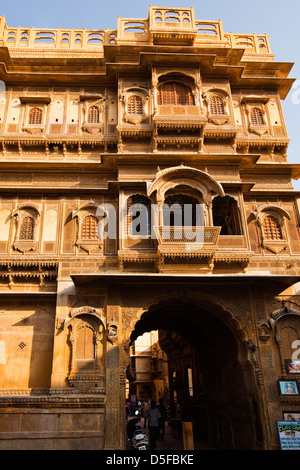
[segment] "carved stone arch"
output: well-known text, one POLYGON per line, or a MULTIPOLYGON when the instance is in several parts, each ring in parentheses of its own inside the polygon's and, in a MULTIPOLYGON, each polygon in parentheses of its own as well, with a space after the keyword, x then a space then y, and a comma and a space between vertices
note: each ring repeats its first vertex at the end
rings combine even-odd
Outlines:
POLYGON ((28 209, 31 210, 35 211, 39 217, 41 214, 41 209, 40 205, 36 204, 37 203, 27 202, 29 203, 25 203, 21 204, 16 208, 12 211, 11 217, 14 217, 19 211, 28 209))
MULTIPOLYGON (((142 309, 135 309, 135 329, 132 333, 131 340, 133 341, 140 335, 152 329, 161 329, 161 346, 168 355, 170 372, 177 364, 176 371, 178 376, 187 362, 189 353, 193 359, 193 364, 199 364, 196 374, 202 378, 205 385, 204 397, 211 390, 219 390, 220 395, 219 400, 227 403, 231 401, 233 405, 240 403, 249 417, 251 424, 254 419, 259 419, 259 409, 261 401, 260 389, 257 382, 261 380, 262 375, 255 352, 249 348, 249 343, 255 346, 255 340, 251 322, 247 323, 248 314, 244 316, 245 321, 238 316, 239 306, 235 312, 234 299, 228 306, 222 298, 216 299, 214 295, 201 292, 201 288, 196 292, 192 292, 190 288, 177 288, 178 292, 170 292, 145 301, 142 309), (253 402, 257 408, 252 409, 253 402), (182 355, 180 345, 183 345, 182 355), (188 353, 185 357, 183 351, 188 353), (191 306, 196 306, 192 311, 191 306)), ((213 426, 214 418, 207 407, 208 424, 213 426)), ((179 389, 177 399, 184 397, 185 390, 179 389)), ((170 398, 173 390, 171 377, 169 376, 170 398)), ((189 403, 184 398, 185 413, 189 407, 189 403)), ((195 379, 195 385, 198 389, 200 380, 195 379)), ((256 433, 250 425, 249 434, 251 429, 256 437, 256 433)))
POLYGON ((93 201, 89 202, 91 203, 85 203, 81 205, 75 210, 72 213, 72 218, 78 217, 79 216, 81 212, 86 211, 90 212, 91 211, 95 214, 98 207, 98 205, 93 201))
POLYGON ((69 312, 68 318, 65 320, 64 324, 64 328, 66 328, 71 321, 75 318, 79 316, 86 315, 96 318, 99 322, 103 324, 104 329, 106 330, 106 320, 103 314, 103 310, 89 306, 84 306, 80 307, 72 308, 69 312))
POLYGON ((193 180, 189 178, 185 178, 184 177, 180 178, 175 178, 169 181, 166 181, 160 188, 160 195, 165 198, 166 193, 173 189, 174 189, 181 186, 195 190, 199 193, 200 193, 198 197, 199 198, 203 200, 206 200, 210 197, 209 192, 206 186, 204 186, 201 182, 193 180))
POLYGON ((220 183, 219 183, 207 173, 203 171, 190 167, 179 165, 181 166, 171 167, 158 171, 154 180, 148 187, 148 195, 151 196, 156 190, 157 200, 163 201, 164 194, 170 187, 178 182, 184 181, 186 185, 189 185, 205 192, 206 199, 210 201, 212 194, 225 195, 224 191, 220 183))
POLYGON ((157 71, 156 75, 156 79, 157 77, 159 83, 161 83, 165 81, 168 81, 177 79, 177 80, 191 84, 191 83, 195 83, 197 79, 197 74, 194 70, 192 71, 191 71, 187 69, 174 68, 171 70, 165 70, 157 71))
POLYGON ((288 211, 287 211, 280 206, 273 204, 265 204, 263 205, 258 207, 256 213, 258 218, 260 214, 263 215, 264 213, 273 212, 281 216, 282 220, 284 218, 286 218, 291 221, 291 217, 288 211))
POLYGON ((241 346, 239 353, 241 361, 248 361, 250 357, 248 354, 249 352, 248 345, 250 343, 255 345, 255 333, 250 326, 243 322, 236 314, 231 307, 226 305, 211 295, 201 293, 201 295, 197 294, 189 293, 182 298, 182 293, 178 291, 175 295, 170 296, 170 292, 160 296, 156 303, 153 303, 153 299, 148 301, 148 306, 146 305, 142 308, 135 310, 131 318, 130 325, 126 333, 131 336, 134 331, 141 323, 146 316, 158 310, 173 304, 175 305, 181 302, 186 306, 190 305, 200 309, 205 310, 216 317, 220 321, 224 323, 234 335, 241 346))

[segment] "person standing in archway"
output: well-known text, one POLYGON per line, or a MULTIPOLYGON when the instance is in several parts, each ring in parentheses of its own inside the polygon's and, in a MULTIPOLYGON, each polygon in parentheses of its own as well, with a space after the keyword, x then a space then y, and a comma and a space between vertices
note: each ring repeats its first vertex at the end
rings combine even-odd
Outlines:
POLYGON ((163 440, 164 440, 165 430, 165 423, 167 419, 167 411, 166 407, 163 402, 163 400, 164 399, 160 398, 158 408, 161 414, 160 429, 160 439, 163 440))
POLYGON ((146 428, 146 424, 148 419, 149 438, 150 442, 150 450, 154 450, 157 446, 156 447, 156 442, 159 437, 161 414, 158 408, 157 408, 155 400, 151 400, 151 404, 149 409, 145 412, 144 428, 146 428))

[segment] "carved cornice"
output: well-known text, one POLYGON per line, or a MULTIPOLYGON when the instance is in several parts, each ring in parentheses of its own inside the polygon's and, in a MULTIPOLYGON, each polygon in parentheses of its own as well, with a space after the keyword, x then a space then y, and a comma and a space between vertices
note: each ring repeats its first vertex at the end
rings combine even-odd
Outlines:
POLYGON ((86 391, 83 395, 81 390, 63 389, 55 391, 54 389, 43 395, 35 394, 37 395, 32 394, 28 395, 27 393, 35 393, 31 391, 22 391, 8 390, 0 393, 0 408, 5 408, 9 406, 20 407, 57 408, 58 406, 70 408, 93 407, 104 407, 105 403, 104 389, 98 391, 96 386, 92 392, 86 391))

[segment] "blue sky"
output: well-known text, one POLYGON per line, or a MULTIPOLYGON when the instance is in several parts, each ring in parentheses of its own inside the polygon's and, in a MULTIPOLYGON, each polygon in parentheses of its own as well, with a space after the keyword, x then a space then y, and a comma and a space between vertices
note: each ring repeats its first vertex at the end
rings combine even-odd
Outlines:
MULTIPOLYGON (((117 17, 130 18, 147 18, 149 3, 154 6, 179 7, 194 7, 196 19, 211 20, 222 19, 224 32, 269 34, 272 51, 275 55, 275 61, 290 62, 295 64, 289 76, 297 80, 289 94, 282 104, 289 136, 291 140, 288 151, 288 162, 293 163, 300 163, 299 153, 300 143, 300 26, 299 22, 300 14, 300 0, 212 0, 208 1, 190 0, 166 0, 155 2, 140 0, 112 0, 108 1, 100 0, 52 0, 47 2, 39 0, 31 0, 27 2, 16 0, 12 1, 2 0, 0 6, 0 15, 5 15, 8 26, 13 27, 19 26, 23 27, 54 28, 60 28, 115 29, 117 26, 117 17)), ((293 182, 294 188, 300 192, 300 180, 293 182)))

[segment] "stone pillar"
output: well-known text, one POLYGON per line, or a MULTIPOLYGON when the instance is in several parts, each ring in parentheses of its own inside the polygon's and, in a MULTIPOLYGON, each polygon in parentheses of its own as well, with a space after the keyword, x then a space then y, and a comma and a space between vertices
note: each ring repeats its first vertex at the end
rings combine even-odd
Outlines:
POLYGON ((122 400, 123 390, 121 386, 120 350, 120 345, 116 344, 109 344, 108 342, 107 349, 106 380, 106 398, 105 427, 104 450, 122 450, 124 445, 124 439, 122 435, 122 431, 124 428, 122 421, 125 421, 125 392, 122 400), (124 402, 122 406, 122 401, 124 402))
POLYGON ((74 284, 69 281, 64 282, 58 282, 58 284, 56 315, 53 352, 53 360, 51 382, 51 388, 63 388, 67 386, 65 381, 67 372, 66 369, 66 355, 70 353, 67 350, 67 342, 66 337, 67 331, 63 329, 64 322, 68 317, 68 295, 74 293, 74 284))

